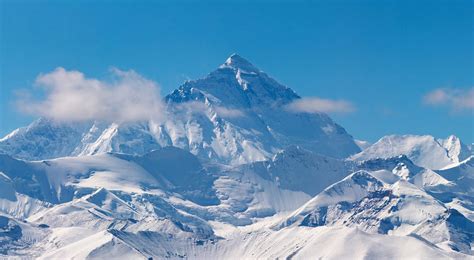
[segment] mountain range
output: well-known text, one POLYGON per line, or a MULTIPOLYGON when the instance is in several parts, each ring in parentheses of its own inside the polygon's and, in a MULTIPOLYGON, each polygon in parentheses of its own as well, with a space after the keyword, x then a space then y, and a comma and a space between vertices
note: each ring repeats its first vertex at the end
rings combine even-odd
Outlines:
POLYGON ((166 117, 161 121, 126 122, 100 121, 65 122, 47 118, 40 118, 0 139, 0 256, 47 259, 105 259, 140 259, 185 258, 189 259, 346 258, 454 258, 471 259, 474 255, 474 157, 471 148, 454 135, 442 140, 431 136, 403 135, 386 136, 372 144, 355 139, 325 113, 298 112, 288 109, 289 105, 301 99, 293 90, 279 83, 235 53, 205 78, 186 82, 163 99, 166 117))

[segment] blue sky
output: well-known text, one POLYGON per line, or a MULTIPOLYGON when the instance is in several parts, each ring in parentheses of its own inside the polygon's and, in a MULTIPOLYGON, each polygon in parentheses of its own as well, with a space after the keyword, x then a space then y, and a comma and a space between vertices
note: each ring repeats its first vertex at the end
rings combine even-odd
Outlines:
POLYGON ((186 80, 202 77, 222 63, 230 54, 235 52, 248 59, 279 81, 295 90, 301 96, 347 100, 355 106, 355 112, 331 115, 356 138, 374 141, 385 134, 431 134, 438 137, 456 134, 467 143, 474 142, 474 118, 472 106, 458 107, 474 87, 474 26, 473 1, 362 1, 262 2, 236 1, 224 3, 214 2, 165 2, 89 1, 34 1, 0 1, 0 136, 29 123, 33 118, 20 113, 13 104, 20 89, 32 90, 34 81, 40 73, 49 73, 59 66, 81 71, 89 77, 100 78, 107 77, 110 66, 125 70, 133 69, 142 75, 159 83, 164 96, 186 80), (425 95, 434 94, 440 94, 427 104, 425 95))

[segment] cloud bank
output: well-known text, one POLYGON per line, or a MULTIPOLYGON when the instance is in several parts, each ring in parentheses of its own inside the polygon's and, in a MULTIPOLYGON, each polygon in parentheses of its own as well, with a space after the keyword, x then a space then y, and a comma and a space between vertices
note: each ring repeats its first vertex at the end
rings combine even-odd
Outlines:
POLYGON ((143 77, 134 71, 123 71, 116 69, 111 70, 113 81, 104 81, 92 78, 87 78, 80 71, 69 71, 60 67, 51 72, 38 76, 35 82, 44 92, 44 97, 40 99, 34 99, 30 97, 23 97, 17 100, 17 105, 20 110, 26 113, 50 118, 61 121, 76 121, 99 120, 118 122, 126 122, 146 120, 160 121, 164 119, 164 109, 159 92, 159 88, 156 83, 143 77))
POLYGON ((445 106, 449 108, 454 111, 474 110, 474 86, 473 88, 467 89, 443 88, 436 89, 430 92, 423 97, 423 103, 428 105, 435 106, 445 106))
POLYGON ((343 100, 336 100, 324 99, 316 97, 308 97, 304 98, 298 99, 289 104, 285 108, 289 111, 293 112, 316 113, 349 113, 355 111, 354 105, 350 102, 343 100))

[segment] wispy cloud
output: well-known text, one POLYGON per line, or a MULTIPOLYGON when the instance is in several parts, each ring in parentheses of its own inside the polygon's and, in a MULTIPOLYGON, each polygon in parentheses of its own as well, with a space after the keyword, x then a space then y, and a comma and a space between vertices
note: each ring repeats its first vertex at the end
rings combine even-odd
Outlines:
POLYGON ((183 112, 189 114, 206 114, 208 108, 204 102, 196 101, 188 101, 186 102, 180 103, 175 105, 174 108, 181 112, 183 112))
POLYGON ((355 106, 351 102, 344 100, 338 100, 324 99, 316 97, 309 97, 305 98, 302 98, 294 101, 286 106, 286 110, 294 112, 317 113, 350 113, 355 111, 355 106))
POLYGON ((435 106, 444 106, 448 107, 453 111, 459 111, 470 110, 474 109, 474 87, 468 89, 443 88, 436 89, 426 94, 423 98, 423 103, 428 105, 435 106))
MULTIPOLYGON (((203 102, 197 101, 189 101, 187 102, 181 103, 175 106, 175 108, 176 108, 182 112, 185 112, 191 114, 206 114, 209 109, 207 105, 203 102)), ((233 118, 244 117, 245 115, 244 111, 236 109, 228 108, 222 106, 214 105, 212 106, 215 112, 219 117, 228 118, 233 118)))
POLYGON ((163 120, 165 114, 163 108, 158 85, 154 82, 145 78, 133 71, 123 71, 116 69, 112 69, 113 80, 107 81, 91 78, 86 78, 84 74, 78 71, 69 71, 62 68, 58 68, 51 72, 38 76, 35 83, 45 92, 42 99, 35 99, 22 96, 17 101, 18 108, 25 113, 42 116, 58 120, 65 121, 104 120, 106 121, 125 122, 147 120, 153 120, 158 121, 163 120))
POLYGON ((244 117, 245 115, 246 114, 242 111, 237 109, 232 109, 224 107, 216 107, 216 113, 220 116, 226 118, 233 118, 244 117))

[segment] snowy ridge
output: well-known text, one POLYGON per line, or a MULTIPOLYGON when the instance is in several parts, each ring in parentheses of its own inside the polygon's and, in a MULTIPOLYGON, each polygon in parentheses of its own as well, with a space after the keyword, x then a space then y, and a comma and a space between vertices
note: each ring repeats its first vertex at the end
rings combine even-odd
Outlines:
MULTIPOLYGON (((472 254, 471 245, 474 238, 474 223, 454 209, 448 210, 443 204, 432 197, 423 190, 404 180, 400 179, 392 183, 383 182, 368 172, 360 171, 350 175, 341 181, 329 187, 293 213, 287 219, 274 227, 280 229, 285 227, 300 226, 316 227, 323 226, 341 226, 356 227, 370 233, 401 235, 416 235, 432 243, 451 251, 472 254), (434 234, 445 234, 440 237, 434 234)), ((387 175, 391 177, 383 176, 384 179, 396 179, 388 172, 375 172, 376 176, 387 175)))
POLYGON ((470 156, 470 151, 467 146, 462 143, 457 137, 452 135, 446 139, 436 139, 432 136, 427 135, 423 136, 411 135, 390 135, 382 138, 378 141, 361 152, 351 157, 354 160, 365 160, 379 158, 387 158, 401 155, 405 155, 417 165, 430 169, 440 169, 451 166, 464 160, 470 156))
MULTIPOLYGON (((294 146, 275 155, 271 160, 232 167, 210 163, 201 164, 197 157, 179 148, 166 148, 141 156, 133 156, 122 154, 108 154, 80 157, 71 157, 39 162, 25 162, 6 157, 0 165, 4 181, 15 188, 15 182, 22 183, 29 180, 27 175, 22 175, 15 169, 24 169, 48 181, 42 184, 30 179, 30 187, 40 186, 33 190, 21 190, 18 196, 37 196, 49 201, 26 216, 18 214, 10 220, 16 223, 15 217, 22 219, 34 235, 30 242, 20 242, 21 236, 13 237, 5 254, 14 255, 34 247, 34 252, 27 253, 45 258, 56 257, 104 257, 108 256, 141 257, 209 257, 213 258, 230 257, 251 252, 255 255, 270 257, 296 255, 303 257, 311 252, 317 255, 334 255, 323 250, 316 253, 309 248, 316 246, 303 238, 321 242, 332 237, 333 232, 347 238, 370 237, 374 239, 416 244, 420 255, 455 257, 472 254, 469 244, 473 242, 472 222, 448 203, 441 202, 426 192, 432 187, 449 186, 454 182, 443 179, 437 184, 417 182, 419 176, 432 171, 416 166, 406 156, 368 161, 355 165, 351 162, 324 157, 294 146), (317 192, 297 183, 286 183, 285 173, 292 177, 301 172, 303 178, 321 180, 328 187, 317 192), (264 253, 251 245, 257 241, 264 247, 275 248, 264 253), (198 197, 191 191, 205 187, 209 190, 198 197), (185 184, 190 175, 201 175, 200 180, 185 184), (270 238, 279 239, 284 247, 273 247, 270 238), (345 177, 332 185, 332 178, 345 177), (305 192, 318 193, 313 199, 305 192), (227 232, 225 226, 233 227, 233 232, 227 232), (307 228, 319 228, 315 234, 307 228), (438 247, 433 247, 423 241, 429 241, 438 247), (245 230, 252 230, 250 237, 245 230), (246 247, 237 246, 249 242, 246 247), (49 198, 43 194, 52 194, 49 198)), ((376 255, 399 255, 414 254, 410 247, 396 253, 393 249, 383 247, 376 255)), ((449 169, 460 174, 470 174, 470 159, 456 168, 449 169)), ((371 252, 374 245, 368 243, 359 250, 371 252)), ((5 189, 3 197, 11 199, 11 192, 5 189)), ((461 193, 465 186, 456 188, 461 193)), ((3 207, 2 212, 13 210, 3 207)), ((349 246, 344 239, 341 245, 349 246)), ((464 207, 465 212, 471 212, 468 207, 464 207)))

